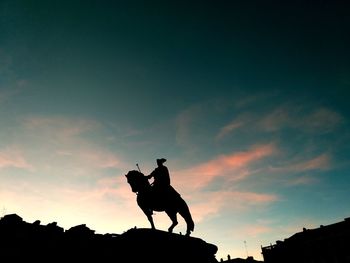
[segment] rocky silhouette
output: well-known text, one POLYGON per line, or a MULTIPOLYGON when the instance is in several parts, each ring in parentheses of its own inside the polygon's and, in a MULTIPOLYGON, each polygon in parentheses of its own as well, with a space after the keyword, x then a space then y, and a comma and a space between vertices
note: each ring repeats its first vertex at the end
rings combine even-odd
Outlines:
POLYGON ((174 227, 178 224, 177 217, 178 212, 184 219, 187 225, 186 236, 189 236, 194 229, 194 224, 188 205, 177 191, 169 185, 165 193, 164 192, 160 194, 158 190, 154 191, 151 185, 148 180, 148 177, 139 171, 135 170, 130 170, 126 175, 127 181, 130 185, 133 192, 137 193, 137 203, 147 217, 151 225, 152 229, 155 229, 155 226, 152 215, 153 211, 164 211, 168 215, 172 222, 171 226, 167 230, 172 233, 174 227))
POLYGON ((32 223, 25 222, 21 217, 16 214, 9 214, 1 218, 0 223, 0 254, 1 262, 22 262, 26 261, 43 262, 69 262, 72 260, 79 262, 91 261, 100 262, 129 262, 133 263, 146 262, 186 262, 211 263, 218 262, 215 257, 217 250, 217 246, 206 242, 199 238, 190 237, 158 230, 132 228, 121 234, 96 234, 94 230, 89 229, 85 224, 78 225, 66 230, 58 226, 56 222, 50 223, 46 225, 42 225, 39 220, 32 223))

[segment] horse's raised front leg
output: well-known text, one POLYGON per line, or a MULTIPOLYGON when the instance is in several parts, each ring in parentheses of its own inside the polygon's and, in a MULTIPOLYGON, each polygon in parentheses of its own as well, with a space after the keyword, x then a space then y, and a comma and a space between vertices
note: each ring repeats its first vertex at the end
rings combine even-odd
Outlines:
POLYGON ((172 211, 166 211, 167 214, 172 221, 172 225, 168 228, 168 232, 172 233, 174 228, 178 223, 177 218, 177 213, 172 211))

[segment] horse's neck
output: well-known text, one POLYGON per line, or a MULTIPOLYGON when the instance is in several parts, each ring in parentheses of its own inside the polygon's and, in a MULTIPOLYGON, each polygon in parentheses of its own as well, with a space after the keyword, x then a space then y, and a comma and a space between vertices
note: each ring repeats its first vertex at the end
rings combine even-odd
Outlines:
POLYGON ((128 178, 130 179, 129 183, 132 184, 134 189, 137 190, 138 193, 143 193, 149 191, 151 188, 151 186, 148 180, 145 176, 138 174, 133 175, 135 176, 128 178))
POLYGON ((151 186, 146 184, 144 186, 143 184, 140 188, 141 191, 147 191, 151 190, 151 186))
POLYGON ((139 187, 139 191, 137 192, 142 193, 146 193, 150 191, 151 190, 151 186, 149 184, 145 184, 139 187))

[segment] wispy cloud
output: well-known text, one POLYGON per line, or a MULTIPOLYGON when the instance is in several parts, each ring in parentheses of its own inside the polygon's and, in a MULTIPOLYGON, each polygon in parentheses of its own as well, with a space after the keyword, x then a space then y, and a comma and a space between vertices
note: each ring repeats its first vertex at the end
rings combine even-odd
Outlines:
POLYGON ((308 130, 313 131, 317 131, 322 133, 327 132, 329 132, 339 125, 344 119, 340 114, 330 109, 326 108, 322 107, 324 108, 318 108, 311 112, 303 118, 302 118, 298 124, 299 127, 305 128, 308 130))
POLYGON ((191 131, 191 127, 196 118, 201 111, 201 106, 199 105, 195 105, 185 110, 178 115, 176 119, 176 142, 181 146, 189 147, 188 146, 188 145, 192 145, 191 142, 191 138, 192 134, 191 131))
POLYGON ((12 167, 17 168, 28 170, 33 170, 34 167, 28 161, 20 150, 16 147, 14 148, 7 148, 0 151, 0 168, 12 167))
POLYGON ((177 177, 181 180, 183 180, 182 185, 189 185, 193 188, 200 188, 204 187, 215 178, 218 177, 229 176, 231 180, 242 180, 246 176, 250 174, 245 171, 249 168, 248 166, 254 162, 266 157, 270 156, 276 153, 277 151, 276 147, 272 144, 267 144, 265 145, 256 145, 252 146, 249 150, 240 152, 234 152, 230 154, 218 156, 206 162, 201 163, 182 171, 176 171, 177 177))
POLYGON ((280 130, 284 128, 291 128, 298 129, 303 131, 312 132, 323 133, 331 131, 335 128, 343 121, 343 117, 338 113, 330 109, 323 107, 316 107, 308 110, 300 106, 294 108, 289 105, 287 106, 282 106, 275 109, 271 112, 264 115, 258 123, 258 126, 264 131, 272 132, 280 130))
POLYGON ((99 125, 96 121, 87 119, 71 118, 64 117, 58 116, 49 117, 41 116, 43 117, 37 116, 31 116, 33 117, 28 117, 24 119, 24 126, 29 129, 38 132, 49 133, 58 137, 62 137, 66 138, 81 134, 87 131, 90 131, 95 128, 99 126, 99 125))
POLYGON ((101 148, 97 148, 93 149, 84 149, 79 153, 76 154, 88 164, 98 168, 120 168, 125 166, 121 158, 114 153, 108 151, 101 148))
POLYGON ((263 116, 262 117, 258 123, 258 125, 263 131, 267 131, 270 132, 279 130, 283 127, 291 125, 293 122, 293 120, 290 115, 291 115, 291 109, 284 107, 279 107, 268 113, 263 116))
POLYGON ((32 143, 36 145, 36 149, 40 145, 41 151, 37 150, 35 154, 38 161, 43 158, 47 160, 50 157, 52 161, 51 165, 61 163, 61 165, 74 165, 81 170, 113 168, 123 168, 126 166, 123 158, 119 156, 117 152, 113 152, 105 147, 108 138, 99 136, 103 130, 102 124, 94 120, 81 118, 57 116, 31 116, 23 119, 22 127, 23 131, 23 144, 27 145, 28 151, 31 151, 27 144, 32 143))
POLYGON ((307 175, 305 176, 300 176, 296 178, 293 179, 293 178, 288 179, 287 185, 292 186, 307 185, 311 185, 316 183, 319 182, 319 178, 318 180, 315 176, 307 175))
POLYGON ((240 229, 241 235, 245 236, 248 238, 256 238, 262 235, 263 234, 271 232, 274 229, 270 226, 259 224, 251 224, 253 225, 248 225, 243 227, 240 229))
POLYGON ((325 153, 305 161, 300 161, 292 163, 288 163, 282 166, 280 166, 270 167, 269 171, 274 172, 301 172, 313 170, 325 170, 330 168, 331 166, 331 160, 330 156, 326 153, 325 153))
POLYGON ((307 161, 294 165, 293 169, 298 171, 317 170, 324 170, 329 168, 330 166, 330 156, 327 154, 324 154, 320 155, 307 161))
POLYGON ((244 124, 245 123, 241 120, 236 120, 238 121, 233 121, 230 123, 221 128, 219 132, 216 137, 216 140, 220 140, 221 139, 227 135, 231 133, 235 130, 243 126, 244 124))
POLYGON ((271 133, 272 132, 279 132, 288 129, 293 129, 294 133, 296 131, 310 133, 327 133, 335 129, 341 125, 345 118, 339 113, 330 108, 314 105, 313 107, 300 105, 296 102, 290 101, 268 109, 262 109, 259 111, 255 108, 253 109, 247 108, 241 108, 236 114, 235 118, 221 127, 215 138, 216 140, 220 140, 224 138, 238 130, 249 131, 254 133, 263 132, 271 133))
POLYGON ((218 192, 201 192, 194 195, 189 198, 191 205, 191 209, 197 221, 201 221, 209 217, 214 216, 218 216, 222 213, 229 211, 234 211, 242 213, 257 206, 267 205, 278 200, 278 196, 271 194, 261 193, 242 191, 222 191, 218 192))

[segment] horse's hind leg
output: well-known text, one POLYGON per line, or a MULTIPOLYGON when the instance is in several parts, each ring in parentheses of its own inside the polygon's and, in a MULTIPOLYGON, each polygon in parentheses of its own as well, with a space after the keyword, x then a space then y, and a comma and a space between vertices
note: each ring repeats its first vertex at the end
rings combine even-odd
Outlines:
POLYGON ((191 217, 184 219, 186 220, 187 228, 186 232, 186 236, 189 236, 191 233, 191 231, 194 231, 194 223, 191 217))
POLYGON ((168 232, 172 233, 174 228, 178 223, 177 218, 177 213, 172 211, 166 211, 167 214, 172 221, 172 225, 168 228, 168 232))

